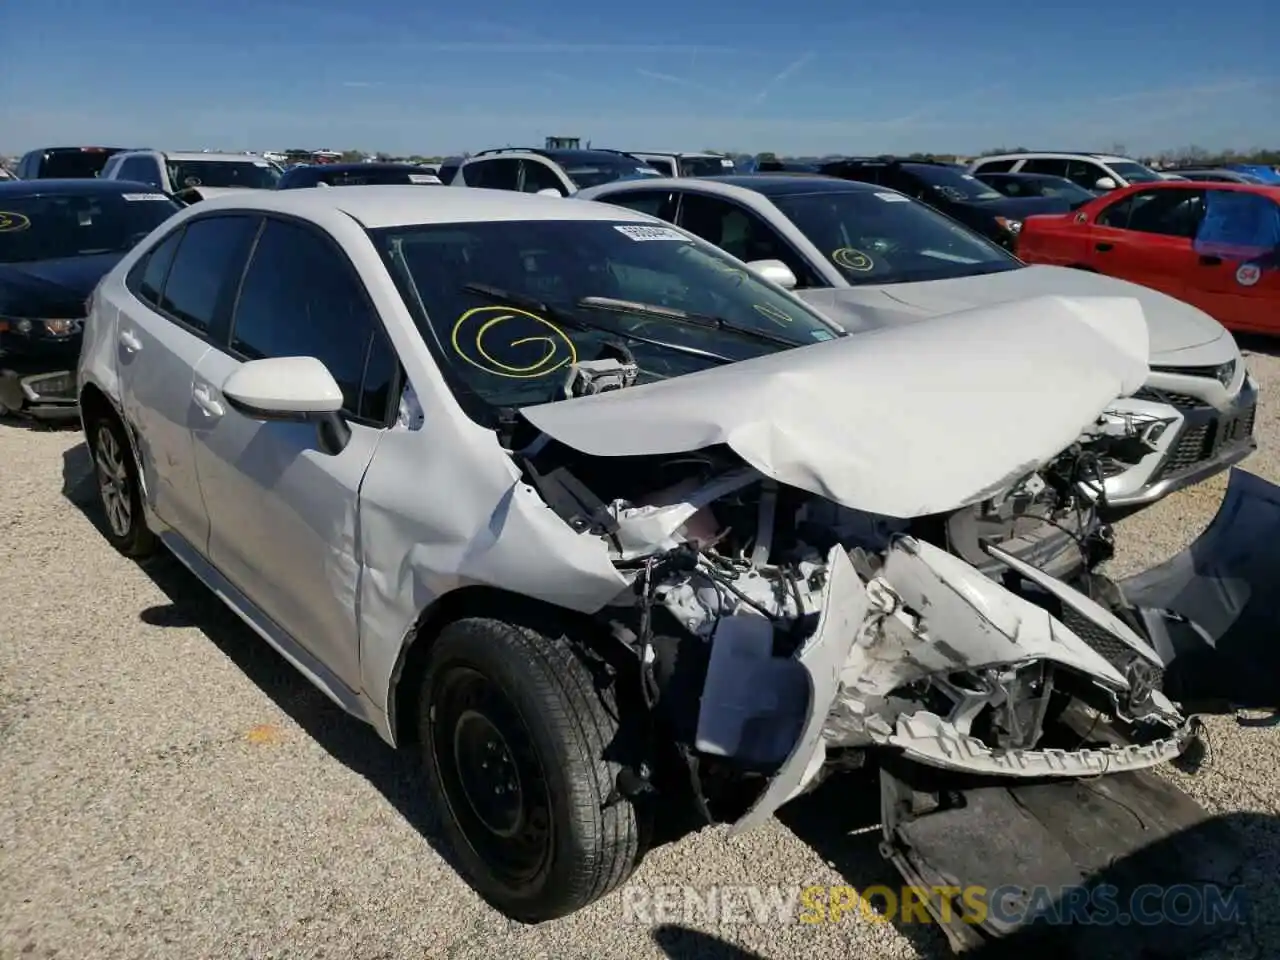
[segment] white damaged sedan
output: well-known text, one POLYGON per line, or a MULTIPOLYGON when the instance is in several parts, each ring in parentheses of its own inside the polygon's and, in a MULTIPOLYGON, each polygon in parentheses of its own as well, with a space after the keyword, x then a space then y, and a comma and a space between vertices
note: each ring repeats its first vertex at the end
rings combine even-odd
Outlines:
POLYGON ((1183 752, 1195 721, 1164 691, 1166 620, 1134 610, 1094 568, 1107 528, 1087 521, 1096 497, 1099 414, 1148 378, 1148 338, 1141 306, 1128 298, 1042 298, 959 312, 848 338, 802 302, 690 234, 619 207, 483 190, 431 191, 392 186, 326 191, 250 192, 208 200, 173 217, 120 263, 94 292, 78 374, 81 409, 112 543, 132 557, 166 547, 326 695, 393 744, 421 750, 430 789, 469 882, 505 914, 531 923, 572 912, 621 884, 643 855, 657 814, 682 809, 748 829, 837 768, 885 752, 956 774, 1075 777, 1151 766, 1183 752), (984 540, 994 566, 982 572, 956 555, 939 520, 997 499, 1011 510, 1006 534, 984 540), (1072 530, 1081 558, 1060 580, 1042 571, 1019 521, 1072 530), (1079 712, 1092 717, 1085 736, 1061 732, 1079 712))

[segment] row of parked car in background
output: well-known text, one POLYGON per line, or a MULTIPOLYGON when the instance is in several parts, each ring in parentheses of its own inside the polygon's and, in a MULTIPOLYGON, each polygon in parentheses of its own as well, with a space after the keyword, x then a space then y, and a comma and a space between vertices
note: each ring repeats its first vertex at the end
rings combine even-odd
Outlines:
MULTIPOLYGON (((1253 451, 1258 388, 1229 329, 1274 330, 1280 301, 1280 186, 1146 177, 1119 158, 1080 154, 993 158, 1000 170, 891 157, 844 157, 809 171, 740 171, 718 156, 502 147, 432 171, 410 164, 280 166, 258 155, 81 149, 37 155, 34 176, 0 185, 0 413, 80 420, 92 454, 108 540, 131 558, 166 548, 331 700, 425 762, 427 790, 469 883, 507 915, 530 923, 566 915, 622 884, 670 818, 750 829, 833 772, 889 755, 883 836, 901 870, 948 878, 977 831, 1000 837, 1003 824, 980 820, 920 853, 910 822, 950 803, 897 804, 911 762, 937 771, 940 798, 972 777, 1085 779, 1152 766, 1190 751, 1200 733, 1191 704, 1238 702, 1258 652, 1218 640, 1237 621, 1247 570, 1216 580, 1203 542, 1173 577, 1149 576, 1127 593, 1098 571, 1114 549, 1112 520, 1239 463, 1253 451), (1185 605, 1192 566, 1209 599, 1185 605), (1061 174, 1023 168, 1032 159, 1066 163, 1061 174)), ((1169 791, 1155 778, 1114 789, 1169 791)), ((1262 508, 1225 512, 1255 524, 1262 508)), ((1280 500, 1261 480, 1257 502, 1280 500)))

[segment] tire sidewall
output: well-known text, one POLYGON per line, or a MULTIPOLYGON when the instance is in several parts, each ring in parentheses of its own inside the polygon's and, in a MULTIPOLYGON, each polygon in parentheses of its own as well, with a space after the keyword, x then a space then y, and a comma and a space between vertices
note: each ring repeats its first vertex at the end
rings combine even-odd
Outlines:
POLYGON ((572 887, 574 860, 590 839, 582 835, 576 813, 581 797, 575 796, 591 788, 572 773, 577 758, 571 755, 572 745, 566 744, 542 717, 542 706, 528 679, 518 668, 519 660, 506 654, 492 630, 484 630, 487 641, 479 642, 475 630, 467 630, 464 637, 453 623, 442 631, 424 677, 423 691, 426 699, 420 720, 420 740, 425 768, 434 798, 442 806, 438 813, 452 848, 471 883, 484 898, 522 920, 536 922, 562 912, 554 906, 560 895, 572 887), (455 667, 466 667, 482 674, 496 686, 520 716, 544 776, 551 813, 551 858, 534 880, 516 889, 495 878, 482 857, 475 851, 449 807, 432 742, 430 693, 440 674, 455 667))
POLYGON ((107 430, 112 436, 122 457, 126 476, 131 510, 129 530, 124 536, 118 535, 111 527, 109 521, 104 524, 104 533, 109 542, 118 550, 126 554, 133 555, 148 552, 151 544, 152 534, 146 525, 140 479, 132 447, 119 422, 110 416, 98 416, 90 421, 87 432, 94 469, 94 481, 97 488, 99 506, 105 511, 105 505, 102 500, 101 484, 97 475, 98 465, 98 447, 100 431, 107 430))

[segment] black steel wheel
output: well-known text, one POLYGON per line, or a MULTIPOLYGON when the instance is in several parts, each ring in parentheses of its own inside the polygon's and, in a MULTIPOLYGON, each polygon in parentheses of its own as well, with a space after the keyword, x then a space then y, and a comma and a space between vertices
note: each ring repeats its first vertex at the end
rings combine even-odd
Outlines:
POLYGON ((446 625, 429 652, 420 695, 419 734, 429 789, 464 877, 485 900, 514 920, 535 923, 564 916, 609 893, 629 876, 643 855, 648 831, 646 815, 624 798, 612 796, 620 765, 605 757, 619 732, 616 711, 568 638, 494 619, 469 617, 446 625))

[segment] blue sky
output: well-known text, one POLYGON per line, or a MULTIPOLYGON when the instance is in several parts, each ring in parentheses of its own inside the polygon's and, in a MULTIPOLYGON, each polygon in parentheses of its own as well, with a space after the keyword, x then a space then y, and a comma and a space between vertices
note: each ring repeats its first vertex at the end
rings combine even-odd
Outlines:
POLYGON ((1071 4, 918 0, 910 4, 842 4, 826 0, 648 0, 644 3, 525 0, 436 4, 326 0, 170 0, 166 2, 75 0, 0 2, 5 54, 0 70, 0 151, 88 143, 165 148, 281 149, 299 147, 438 153, 539 141, 547 134, 576 136, 619 149, 732 149, 797 153, 943 151, 970 152, 1001 145, 1064 149, 1108 149, 1119 143, 1135 154, 1196 143, 1209 147, 1280 146, 1280 4, 1232 4, 1221 14, 1202 0, 1079 0, 1071 4))

